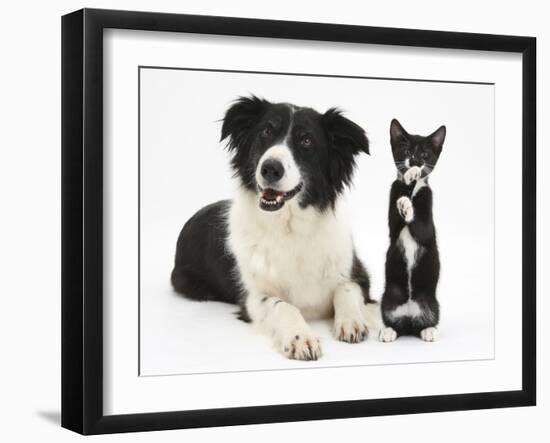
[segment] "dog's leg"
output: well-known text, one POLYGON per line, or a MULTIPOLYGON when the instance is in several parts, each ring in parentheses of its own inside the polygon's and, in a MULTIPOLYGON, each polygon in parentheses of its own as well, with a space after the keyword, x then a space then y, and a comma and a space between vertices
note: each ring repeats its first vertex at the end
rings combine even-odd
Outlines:
POLYGON ((287 357, 291 359, 304 360, 317 360, 321 354, 321 350, 319 340, 315 335, 297 308, 277 297, 261 294, 250 294, 247 299, 246 305, 248 313, 253 323, 259 326, 265 331, 272 335, 276 347, 287 357))
POLYGON ((364 298, 360 287, 357 283, 351 282, 341 283, 336 289, 333 300, 335 317, 334 318, 334 335, 338 340, 350 343, 357 343, 362 341, 368 336, 368 328, 367 321, 364 314, 364 298))

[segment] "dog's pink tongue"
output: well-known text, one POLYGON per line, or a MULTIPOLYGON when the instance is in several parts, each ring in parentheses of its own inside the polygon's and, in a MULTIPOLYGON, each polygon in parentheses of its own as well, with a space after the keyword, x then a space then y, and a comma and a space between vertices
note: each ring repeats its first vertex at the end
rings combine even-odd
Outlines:
POLYGON ((275 190, 271 189, 265 189, 263 192, 262 197, 267 200, 274 200, 278 198, 278 197, 281 198, 284 194, 283 192, 279 192, 275 190))

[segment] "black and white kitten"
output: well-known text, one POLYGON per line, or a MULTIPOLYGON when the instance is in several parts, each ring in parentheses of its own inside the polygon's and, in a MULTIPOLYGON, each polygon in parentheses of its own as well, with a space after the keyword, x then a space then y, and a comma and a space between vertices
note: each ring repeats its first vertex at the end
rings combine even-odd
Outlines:
POLYGON ((439 277, 440 265, 432 212, 432 192, 428 184, 428 177, 433 170, 441 152, 447 129, 443 126, 427 137, 408 134, 395 118, 391 123, 390 134, 392 152, 398 175, 391 188, 389 210, 390 245, 387 252, 385 271, 385 290, 381 301, 382 316, 385 326, 380 332, 379 341, 391 342, 401 335, 415 335, 426 341, 435 341, 437 334, 437 327, 439 320, 439 305, 436 299, 436 289, 439 277))

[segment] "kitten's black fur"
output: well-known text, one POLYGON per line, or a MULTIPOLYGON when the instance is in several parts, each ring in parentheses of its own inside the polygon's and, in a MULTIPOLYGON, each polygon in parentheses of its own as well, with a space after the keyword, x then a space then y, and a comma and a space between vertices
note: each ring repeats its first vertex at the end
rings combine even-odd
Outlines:
POLYGON ((425 328, 434 327, 439 323, 439 305, 436 299, 436 289, 439 277, 440 265, 432 212, 432 192, 427 182, 428 176, 433 170, 441 152, 447 129, 443 126, 427 137, 408 134, 396 119, 391 121, 390 133, 392 152, 399 176, 392 185, 390 194, 389 217, 390 245, 387 252, 385 273, 386 283, 381 305, 383 320, 386 326, 394 329, 397 335, 420 335, 425 328), (411 259, 412 264, 408 264, 407 252, 411 259), (409 304, 409 299, 415 302, 409 304))

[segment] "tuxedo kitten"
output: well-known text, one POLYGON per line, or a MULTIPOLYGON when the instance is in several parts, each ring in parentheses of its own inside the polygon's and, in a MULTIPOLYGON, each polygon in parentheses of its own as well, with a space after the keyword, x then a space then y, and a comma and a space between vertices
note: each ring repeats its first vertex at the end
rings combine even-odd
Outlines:
POLYGON ((390 134, 392 152, 398 175, 391 188, 389 210, 390 245, 387 252, 385 271, 385 289, 381 303, 382 315, 385 326, 380 332, 379 341, 391 342, 401 335, 415 335, 426 341, 432 341, 436 339, 439 316, 439 305, 436 299, 436 289, 439 277, 440 265, 434 224, 432 214, 432 192, 428 184, 429 175, 433 170, 441 152, 447 129, 443 125, 432 134, 426 137, 408 134, 396 119, 391 121, 390 134))

